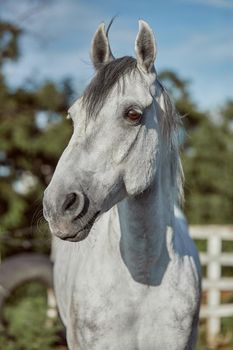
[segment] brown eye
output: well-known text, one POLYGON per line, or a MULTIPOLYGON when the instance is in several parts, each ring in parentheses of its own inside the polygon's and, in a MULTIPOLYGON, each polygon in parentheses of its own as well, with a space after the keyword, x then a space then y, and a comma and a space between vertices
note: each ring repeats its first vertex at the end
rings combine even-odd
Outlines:
POLYGON ((129 120, 134 121, 135 121, 135 122, 140 120, 142 115, 143 114, 139 111, 132 109, 131 109, 127 111, 126 115, 129 120))

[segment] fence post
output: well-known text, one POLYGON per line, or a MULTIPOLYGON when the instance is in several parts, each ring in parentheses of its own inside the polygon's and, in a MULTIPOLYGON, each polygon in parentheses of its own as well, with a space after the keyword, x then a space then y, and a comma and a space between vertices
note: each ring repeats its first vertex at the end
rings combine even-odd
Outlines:
POLYGON ((47 326, 51 326, 54 322, 56 319, 58 315, 56 305, 56 301, 54 293, 52 289, 53 288, 48 288, 47 293, 47 320, 46 324, 47 326))
MULTIPOLYGON (((222 244, 221 240, 221 236, 214 232, 209 235, 207 243, 207 251, 209 259, 209 262, 207 266, 207 279, 210 281, 211 285, 208 291, 207 298, 208 307, 213 310, 219 306, 221 302, 221 298, 220 291, 218 287, 218 282, 221 276, 221 265, 219 259, 221 255, 222 244)), ((215 316, 211 315, 207 321, 207 336, 208 342, 210 346, 214 346, 216 341, 216 337, 220 332, 221 326, 221 322, 219 316, 215 316)))

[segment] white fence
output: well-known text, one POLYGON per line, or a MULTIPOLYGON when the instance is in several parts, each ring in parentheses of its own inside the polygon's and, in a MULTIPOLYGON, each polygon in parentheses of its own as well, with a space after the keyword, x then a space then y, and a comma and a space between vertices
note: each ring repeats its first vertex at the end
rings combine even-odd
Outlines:
POLYGON ((229 266, 233 267, 233 252, 227 253, 222 252, 222 240, 233 241, 233 226, 226 226, 211 225, 207 226, 190 226, 190 233, 193 239, 203 240, 207 240, 207 249, 206 253, 200 253, 201 264, 207 266, 207 274, 203 281, 202 286, 203 290, 207 292, 207 305, 203 305, 201 308, 200 317, 207 318, 207 334, 208 340, 211 344, 220 332, 221 322, 221 317, 233 317, 233 304, 221 304, 221 291, 233 291, 233 277, 221 277, 221 266, 229 266))

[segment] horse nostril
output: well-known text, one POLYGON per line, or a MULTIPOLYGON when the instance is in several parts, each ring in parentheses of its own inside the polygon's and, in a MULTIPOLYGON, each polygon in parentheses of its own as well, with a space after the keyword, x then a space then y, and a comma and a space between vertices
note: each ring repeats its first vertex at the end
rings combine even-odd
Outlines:
POLYGON ((62 206, 62 211, 65 212, 69 210, 71 210, 75 208, 79 207, 79 202, 80 204, 79 197, 76 193, 71 193, 67 195, 65 200, 62 206))

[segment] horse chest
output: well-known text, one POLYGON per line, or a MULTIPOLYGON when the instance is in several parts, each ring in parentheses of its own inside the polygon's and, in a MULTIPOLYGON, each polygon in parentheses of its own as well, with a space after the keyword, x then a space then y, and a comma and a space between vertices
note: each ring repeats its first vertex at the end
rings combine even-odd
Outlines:
POLYGON ((88 272, 83 276, 84 280, 78 277, 67 300, 69 305, 67 325, 68 340, 71 350, 82 349, 94 350, 113 349, 141 350, 145 348, 149 350, 160 349, 175 349, 179 350, 184 349, 191 329, 192 314, 188 300, 185 299, 183 295, 169 285, 165 286, 150 286, 141 285, 133 281, 129 281, 124 274, 119 277, 117 272, 109 277, 106 270, 102 277, 99 275, 91 279, 88 272), (178 340, 176 345, 170 342, 174 337, 178 340))
POLYGON ((54 272, 55 276, 55 286, 59 309, 67 330, 67 339, 70 350, 102 350, 106 349, 117 350, 121 349, 134 350, 182 350, 186 349, 191 350, 192 346, 187 347, 187 343, 191 337, 193 319, 198 310, 198 291, 196 296, 194 291, 198 289, 189 259, 181 259, 179 263, 171 262, 167 268, 159 285, 149 286, 134 281, 122 260, 116 246, 106 249, 96 245, 91 249, 85 249, 81 251, 71 250, 69 255, 66 251, 58 249, 54 272))

